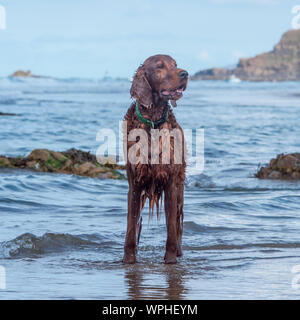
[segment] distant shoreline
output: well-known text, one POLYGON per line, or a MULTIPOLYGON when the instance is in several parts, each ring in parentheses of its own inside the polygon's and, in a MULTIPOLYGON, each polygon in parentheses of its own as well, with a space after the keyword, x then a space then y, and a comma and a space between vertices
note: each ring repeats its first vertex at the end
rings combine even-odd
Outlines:
POLYGON ((235 69, 219 68, 214 68, 202 70, 194 74, 191 78, 191 80, 230 80, 231 76, 243 81, 266 82, 300 81, 300 30, 290 30, 283 34, 279 43, 275 45, 272 51, 260 54, 252 58, 240 59, 235 69))
MULTIPOLYGON (((211 80, 237 82, 241 81, 260 82, 275 82, 300 81, 300 30, 289 30, 283 34, 279 42, 274 47, 272 51, 266 53, 262 53, 252 58, 241 58, 235 68, 212 68, 199 71, 190 77, 190 80, 194 81, 203 80, 211 80)), ((26 71, 22 70, 18 70, 7 77, 12 78, 25 78, 48 79, 64 79, 55 77, 38 75, 33 74, 30 70, 26 71)), ((99 81, 130 81, 130 78, 114 77, 105 76, 98 79, 92 79, 99 81)), ((71 77, 67 79, 84 79, 82 78, 71 77)))
POLYGON ((25 78, 32 79, 43 79, 60 80, 64 81, 65 80, 78 80, 97 81, 101 80, 102 81, 132 81, 128 78, 124 77, 111 77, 105 76, 101 78, 83 77, 78 76, 66 77, 46 76, 33 74, 30 70, 26 71, 20 69, 11 74, 7 76, 0 77, 0 79, 2 78, 6 78, 27 79, 25 78))

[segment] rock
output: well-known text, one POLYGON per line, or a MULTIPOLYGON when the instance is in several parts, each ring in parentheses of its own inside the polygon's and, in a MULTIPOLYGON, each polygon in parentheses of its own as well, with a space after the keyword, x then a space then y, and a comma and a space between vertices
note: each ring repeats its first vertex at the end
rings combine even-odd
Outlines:
POLYGON ((74 163, 82 163, 89 162, 96 163, 97 161, 96 156, 93 155, 89 152, 84 152, 84 151, 72 148, 65 152, 62 152, 62 154, 72 161, 74 163))
POLYGON ((254 175, 259 178, 282 179, 300 179, 300 153, 293 153, 285 155, 283 154, 278 155, 276 159, 271 159, 271 160, 268 166, 260 168, 258 172, 254 175))
POLYGON ((36 168, 36 166, 38 162, 35 161, 34 160, 26 162, 26 167, 31 168, 36 168))
POLYGON ((38 160, 47 161, 49 159, 50 155, 50 151, 46 149, 36 149, 32 151, 28 157, 29 158, 33 160, 38 160))
POLYGON ((232 70, 228 69, 219 69, 215 68, 201 71, 196 73, 195 75, 190 78, 193 80, 224 80, 229 79, 231 73, 232 74, 241 80, 250 81, 300 81, 300 29, 296 30, 290 30, 283 34, 279 43, 275 45, 272 51, 260 54, 252 58, 248 58, 240 59, 236 68, 232 70))
POLYGON ((279 171, 275 171, 275 170, 273 171, 267 176, 271 179, 280 179, 281 177, 281 173, 279 171))
POLYGON ((3 167, 10 167, 10 165, 11 165, 9 160, 5 157, 0 156, 0 168, 3 167))
POLYGON ((280 169, 289 171, 287 170, 291 170, 290 171, 294 168, 297 161, 297 158, 292 155, 286 155, 288 156, 284 156, 278 161, 277 166, 280 169))
POLYGON ((79 166, 78 171, 80 175, 84 175, 88 173, 97 166, 95 166, 95 165, 89 162, 88 162, 86 163, 85 163, 79 166))
POLYGON ((32 77, 32 74, 30 70, 26 71, 22 70, 19 70, 10 75, 10 77, 32 77))
POLYGON ((274 170, 276 169, 276 159, 272 158, 274 159, 271 159, 270 164, 270 168, 274 170))
POLYGON ((124 166, 119 165, 116 160, 116 156, 110 155, 105 157, 97 155, 97 160, 100 165, 111 168, 112 169, 124 169, 124 166))
POLYGON ((293 180, 294 179, 300 180, 300 172, 295 172, 297 171, 293 172, 291 176, 293 180))
POLYGON ((80 164, 76 163, 73 167, 73 171, 72 172, 77 175, 81 174, 79 172, 79 170, 80 164))
POLYGON ((89 172, 89 175, 93 177, 100 175, 101 175, 107 171, 108 170, 103 170, 105 169, 98 167, 94 167, 96 168, 92 168, 89 172))
POLYGON ((52 152, 50 152, 53 158, 59 161, 63 162, 67 161, 67 157, 60 152, 50 151, 52 152))
POLYGON ((106 175, 107 178, 114 178, 114 174, 111 172, 107 172, 106 175))
POLYGON ((192 80, 228 80, 233 74, 233 70, 222 68, 211 68, 213 69, 208 69, 197 72, 194 76, 191 77, 192 80))
POLYGON ((10 75, 8 76, 10 77, 14 77, 18 78, 16 77, 25 78, 44 78, 48 79, 51 77, 37 75, 33 74, 32 73, 30 70, 26 71, 22 70, 17 70, 17 71, 10 75))
POLYGON ((62 168, 63 171, 72 171, 72 166, 73 164, 71 160, 69 159, 67 159, 63 167, 62 168))
POLYGON ((261 169, 260 167, 260 169, 256 175, 259 178, 268 178, 269 175, 271 171, 269 168, 262 167, 261 169))
POLYGON ((125 179, 124 175, 115 169, 123 169, 125 167, 115 164, 108 163, 100 166, 95 156, 88 152, 84 152, 80 150, 72 149, 65 152, 58 152, 45 149, 35 149, 26 157, 10 157, 0 156, 0 167, 23 168, 32 169, 43 172, 52 172, 70 174, 101 178, 120 179, 125 179))
POLYGON ((107 173, 103 173, 101 177, 104 178, 113 178, 113 173, 111 172, 105 172, 107 173))

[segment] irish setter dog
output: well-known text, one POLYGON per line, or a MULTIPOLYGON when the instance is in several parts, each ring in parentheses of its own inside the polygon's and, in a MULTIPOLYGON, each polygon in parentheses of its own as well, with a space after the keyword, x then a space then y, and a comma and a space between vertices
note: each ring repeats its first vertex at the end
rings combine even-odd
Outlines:
MULTIPOLYGON (((123 263, 135 263, 138 244, 142 226, 142 219, 141 212, 147 199, 149 199, 150 215, 155 205, 157 209, 159 215, 159 207, 164 194, 164 205, 166 218, 167 232, 166 250, 164 258, 166 264, 177 263, 176 257, 182 255, 181 242, 183 227, 183 213, 185 169, 186 165, 184 158, 184 141, 183 132, 176 120, 169 102, 175 107, 176 101, 182 97, 182 93, 186 88, 188 80, 188 73, 184 70, 178 68, 174 59, 167 55, 155 55, 148 58, 138 69, 133 79, 130 93, 134 101, 128 110, 125 117, 126 129, 124 137, 126 139, 125 156, 127 160, 126 168, 129 186, 128 199, 127 231, 125 241, 123 263), (146 151, 146 161, 130 161, 129 156, 133 145, 143 140, 138 137, 135 142, 130 136, 130 132, 134 129, 143 129, 146 134, 146 151), (159 131, 158 146, 158 161, 154 161, 150 151, 153 143, 152 132, 159 131), (164 161, 163 148, 166 142, 160 134, 162 130, 167 133, 169 153, 169 162, 164 161), (176 152, 175 137, 170 134, 175 129, 179 130, 181 137, 179 157, 176 152)), ((134 149, 134 156, 142 156, 141 150, 134 149)))

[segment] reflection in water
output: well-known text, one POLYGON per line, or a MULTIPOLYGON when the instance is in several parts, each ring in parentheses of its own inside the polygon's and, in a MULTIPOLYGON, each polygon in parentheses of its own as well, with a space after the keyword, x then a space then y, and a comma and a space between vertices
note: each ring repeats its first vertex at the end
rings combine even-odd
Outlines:
POLYGON ((188 292, 188 291, 185 285, 187 269, 179 265, 147 265, 138 263, 134 265, 126 266, 125 273, 126 286, 128 289, 128 295, 129 299, 161 299, 176 300, 183 299, 188 292))

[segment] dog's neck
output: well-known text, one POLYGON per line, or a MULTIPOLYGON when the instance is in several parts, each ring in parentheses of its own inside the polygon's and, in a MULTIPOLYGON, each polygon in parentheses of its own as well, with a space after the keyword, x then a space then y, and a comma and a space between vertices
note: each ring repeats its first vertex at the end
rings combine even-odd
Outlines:
POLYGON ((153 121, 157 121, 163 117, 164 117, 168 108, 169 108, 168 101, 162 99, 157 95, 154 94, 153 97, 153 103, 150 107, 146 107, 142 106, 140 109, 142 116, 149 120, 153 121))

